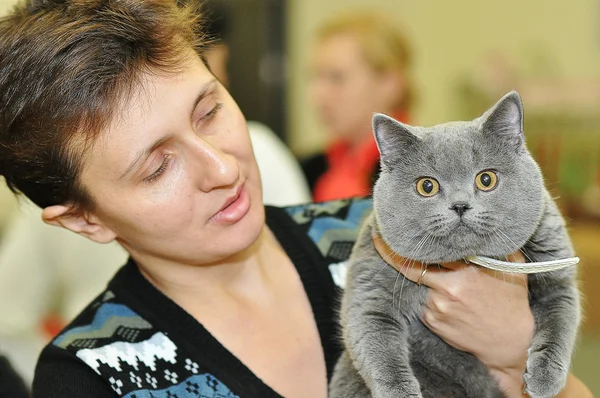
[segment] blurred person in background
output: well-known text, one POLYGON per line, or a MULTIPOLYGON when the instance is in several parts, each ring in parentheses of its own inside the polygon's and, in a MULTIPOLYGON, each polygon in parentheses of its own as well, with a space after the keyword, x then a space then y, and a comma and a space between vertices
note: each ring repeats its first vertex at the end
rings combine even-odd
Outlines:
POLYGON ((369 195, 379 170, 379 153, 372 133, 371 120, 374 112, 385 113, 403 122, 408 122, 414 98, 414 88, 410 76, 411 50, 404 35, 395 22, 379 14, 356 11, 329 20, 318 29, 311 68, 312 76, 312 100, 318 114, 328 133, 328 145, 324 151, 303 161, 302 165, 312 190, 314 201, 324 201, 349 197, 369 195))
MULTIPOLYGON (((25 200, 20 209, 7 219, 5 235, 0 242, 0 344, 18 372, 28 384, 32 381, 35 363, 44 345, 95 297, 127 259, 127 252, 115 242, 104 246, 72 233, 43 223, 41 216, 42 210, 25 200)), ((287 147, 268 127, 259 122, 249 121, 248 127, 263 186, 263 203, 273 205, 284 206, 310 202, 310 192, 299 164, 287 147)), ((207 36, 212 40, 205 56, 213 74, 226 85, 229 80, 227 70, 229 49, 226 39, 228 31, 228 11, 218 2, 205 2, 206 14, 205 24, 207 36)))

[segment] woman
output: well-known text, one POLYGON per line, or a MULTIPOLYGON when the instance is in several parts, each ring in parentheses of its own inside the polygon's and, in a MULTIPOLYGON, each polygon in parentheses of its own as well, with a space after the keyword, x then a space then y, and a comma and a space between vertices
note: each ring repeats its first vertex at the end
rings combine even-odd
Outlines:
MULTIPOLYGON (((0 22, 0 170, 11 188, 22 192, 43 209, 43 220, 104 244, 117 240, 132 256, 100 296, 45 348, 39 360, 33 387, 35 397, 184 397, 326 397, 328 377, 340 351, 336 342, 334 307, 336 288, 327 266, 346 256, 350 241, 336 242, 333 227, 345 226, 349 237, 371 205, 366 199, 284 209, 262 206, 259 176, 243 115, 230 96, 201 60, 203 45, 192 6, 179 7, 171 0, 31 1, 0 22)), ((453 299, 467 302, 484 294, 512 304, 499 306, 491 317, 489 309, 450 307, 446 315, 458 319, 477 311, 479 330, 440 318, 435 327, 447 341, 475 354, 491 367, 507 390, 519 390, 526 351, 533 327, 525 288, 488 280, 482 272, 468 280, 486 290, 462 293, 463 274, 457 272, 447 285, 457 287, 453 299), (508 338, 515 343, 498 349, 487 336, 508 338)))
POLYGON ((410 74, 411 52, 404 36, 395 23, 381 15, 356 11, 330 20, 319 29, 312 64, 313 75, 312 90, 312 99, 318 114, 329 135, 330 142, 324 154, 317 155, 303 162, 305 173, 313 191, 313 199, 317 201, 329 200, 369 194, 379 168, 379 154, 371 128, 371 119, 374 112, 386 113, 403 122, 408 122, 414 95, 414 90, 410 74))
MULTIPOLYGON (((5 233, 0 240, 0 333, 0 346, 26 382, 31 383, 37 359, 43 347, 98 294, 105 289, 106 284, 127 258, 127 252, 115 242, 108 245, 99 245, 67 230, 59 231, 41 221, 41 208, 24 202, 19 211, 14 213, 5 227, 5 233), (14 306, 13 302, 20 302, 19 308, 14 306), (30 289, 24 290, 22 285, 27 285, 30 289)), ((310 202, 310 192, 299 165, 291 152, 272 130, 260 122, 248 121, 248 127, 262 182, 262 203, 279 206, 288 206, 310 202), (285 189, 281 189, 282 181, 286 181, 285 189)), ((228 14, 211 2, 205 2, 203 6, 211 19, 203 18, 204 31, 211 39, 211 44, 203 54, 213 74, 227 87, 227 62, 228 44, 226 40, 228 14)), ((0 197, 0 214, 2 211, 2 201, 0 197)))

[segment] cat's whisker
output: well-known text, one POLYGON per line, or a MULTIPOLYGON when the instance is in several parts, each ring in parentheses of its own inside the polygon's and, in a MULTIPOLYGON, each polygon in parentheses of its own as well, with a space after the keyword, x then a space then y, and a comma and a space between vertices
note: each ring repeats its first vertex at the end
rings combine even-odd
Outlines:
MULTIPOLYGON (((405 265, 406 265, 406 270, 408 270, 410 266, 411 268, 412 266, 412 261, 408 258, 406 258, 404 263, 402 267, 400 268, 401 272, 403 270, 405 265)), ((417 247, 420 247, 423 242, 427 240, 428 236, 424 235, 417 244, 417 247)), ((406 278, 403 273, 403 278, 400 291, 400 297, 402 297, 403 288, 406 278)), ((393 294, 395 294, 395 287, 394 285, 394 290, 393 294)), ((399 274, 401 273, 400 271, 399 274)), ((395 299, 394 302, 395 304, 395 299)))
MULTIPOLYGON (((388 264, 384 261, 383 260, 383 264, 377 272, 369 279, 369 283, 372 282, 375 277, 377 277, 378 274, 387 267, 388 267, 388 264)), ((414 233, 413 235, 408 238, 406 238, 410 241, 419 236, 419 233, 414 233)), ((398 253, 394 252, 391 258, 392 260, 396 258, 395 257, 399 255, 398 253)))
POLYGON ((495 235, 506 247, 507 251, 511 251, 511 247, 508 243, 504 238, 503 235, 506 236, 503 234, 499 234, 500 230, 494 230, 495 235))
POLYGON ((398 275, 396 281, 394 285, 393 294, 393 305, 395 305, 396 301, 394 298, 397 280, 400 275, 403 277, 400 290, 398 302, 401 300, 404 284, 407 278, 404 274, 413 264, 413 260, 406 258, 404 262, 400 268, 400 272, 398 272, 398 275))
MULTIPOLYGON (((493 241, 493 237, 492 233, 494 233, 494 231, 491 231, 491 232, 487 234, 487 238, 491 241, 493 241)), ((498 271, 496 270, 494 270, 494 277, 497 278, 497 275, 498 271)))
MULTIPOLYGON (((530 241, 528 241, 527 246, 530 251, 533 251, 541 254, 543 253, 550 254, 554 256, 556 254, 552 251, 548 250, 543 250, 541 246, 534 242, 530 241)), ((526 253, 525 249, 522 249, 523 254, 532 262, 533 262, 526 253)))
POLYGON ((393 287, 392 296, 392 308, 395 315, 395 302, 396 304, 395 297, 395 293, 396 285, 401 274, 400 272, 399 272, 396 277, 393 287))
MULTIPOLYGON (((515 243, 504 233, 500 230, 497 230, 495 231, 501 233, 497 235, 498 237, 502 239, 507 246, 507 247, 510 251, 510 245, 506 244, 506 242, 502 236, 503 236, 512 243, 514 247, 515 243)), ((519 249, 519 251, 523 253, 523 254, 530 262, 532 261, 530 257, 527 255, 523 249, 519 249)), ((514 278, 513 281, 514 283, 514 278)))
MULTIPOLYGON (((392 292, 392 307, 395 312, 395 303, 396 305, 395 292, 397 283, 400 276, 402 273, 403 278, 400 291, 400 297, 402 297, 402 294, 405 277, 402 271, 407 263, 410 265, 410 261, 407 257, 404 262, 400 268, 400 270, 395 280, 392 292)), ((425 236, 421 238, 417 244, 418 247, 424 239, 425 240, 428 237, 425 236)), ((407 268, 408 270, 408 265, 407 268)))
POLYGON ((529 295, 529 284, 527 278, 528 278, 527 276, 523 274, 519 274, 519 275, 522 280, 525 287, 527 291, 528 297, 529 295))
POLYGON ((423 217, 423 220, 426 220, 434 218, 439 219, 444 219, 445 217, 445 215, 443 214, 438 213, 438 214, 431 215, 427 215, 423 217))
MULTIPOLYGON (((404 287, 404 283, 406 280, 407 279, 405 275, 402 281, 400 292, 400 297, 402 297, 403 287, 404 287)), ((409 259, 409 264, 407 268, 408 270, 409 266, 411 269, 416 261, 416 260, 411 259, 410 261, 409 259)))
POLYGON ((546 275, 543 274, 545 273, 538 273, 540 274, 536 274, 535 277, 540 278, 541 281, 545 284, 545 288, 548 288, 549 285, 547 280, 546 279, 546 275))
MULTIPOLYGON (((529 295, 529 291, 528 284, 525 279, 526 275, 519 273, 509 273, 511 278, 511 282, 514 283, 514 279, 516 276, 520 277, 523 281, 523 282, 526 287, 528 293, 529 295)), ((497 234, 497 230, 495 231, 494 231, 498 237, 499 238, 506 244, 504 240, 501 235, 497 234)), ((506 284, 506 272, 502 272, 503 278, 503 280, 506 284)), ((494 276, 497 277, 497 273, 495 270, 494 276)))
MULTIPOLYGON (((419 241, 415 249, 415 254, 417 254, 419 250, 423 247, 432 236, 429 234, 427 234, 419 241)), ((400 297, 398 301, 401 299, 405 280, 408 279, 403 275, 403 279, 401 284, 400 293, 400 297)), ((416 260, 408 260, 407 270, 410 266, 411 268, 416 260)), ((395 293, 395 289, 396 283, 394 284, 393 295, 393 305, 395 305, 396 301, 394 298, 395 293)), ((401 269, 401 271, 404 267, 404 263, 401 269)), ((399 276, 401 272, 399 272, 398 276, 399 276)), ((415 256, 410 256, 413 257, 415 256)), ((397 278, 396 281, 397 283, 397 278)))
MULTIPOLYGON (((428 244, 430 240, 434 240, 436 237, 430 234, 428 234, 427 233, 426 238, 415 250, 415 255, 411 257, 415 258, 417 257, 420 250, 428 244)), ((422 272, 422 267, 421 270, 422 272)), ((415 259, 414 261, 416 261, 415 259)))
MULTIPOLYGON (((516 243, 505 233, 500 229, 496 230, 505 237, 506 237, 506 239, 514 245, 516 246, 516 243)), ((519 248, 519 251, 522 252, 525 257, 530 262, 534 262, 527 254, 522 248, 519 248)))
POLYGON ((368 283, 371 283, 376 276, 384 269, 389 265, 384 261, 383 265, 380 268, 374 275, 370 278, 368 283))

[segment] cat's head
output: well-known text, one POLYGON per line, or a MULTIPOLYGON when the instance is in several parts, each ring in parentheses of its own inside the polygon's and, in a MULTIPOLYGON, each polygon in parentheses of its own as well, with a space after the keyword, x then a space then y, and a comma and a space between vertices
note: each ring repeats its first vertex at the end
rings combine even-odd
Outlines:
POLYGON ((520 249, 536 229, 542 214, 544 193, 543 179, 539 168, 526 148, 523 130, 523 110, 520 97, 515 91, 505 96, 482 116, 470 122, 452 122, 431 127, 415 127, 400 123, 382 114, 375 115, 373 121, 375 136, 381 155, 381 173, 374 189, 374 204, 377 222, 383 236, 390 246, 402 256, 431 263, 453 261, 470 255, 503 256, 520 249))

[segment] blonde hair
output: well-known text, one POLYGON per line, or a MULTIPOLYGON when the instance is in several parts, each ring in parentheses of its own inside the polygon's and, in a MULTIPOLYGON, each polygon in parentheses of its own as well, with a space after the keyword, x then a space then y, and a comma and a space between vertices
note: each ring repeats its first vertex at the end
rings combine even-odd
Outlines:
POLYGON ((412 59, 412 51, 402 31, 397 27, 397 23, 380 14, 369 12, 356 11, 338 16, 325 22, 317 31, 317 40, 322 41, 338 34, 349 33, 356 37, 365 59, 374 71, 380 73, 395 71, 401 73, 405 80, 404 90, 399 96, 394 106, 403 110, 409 110, 414 104, 415 97, 413 83, 410 78, 410 70, 412 59))

